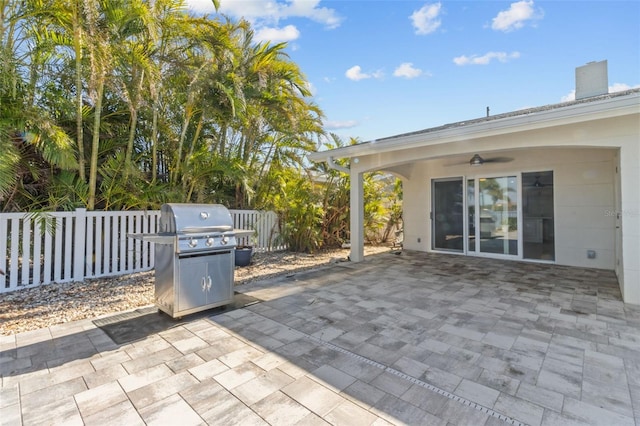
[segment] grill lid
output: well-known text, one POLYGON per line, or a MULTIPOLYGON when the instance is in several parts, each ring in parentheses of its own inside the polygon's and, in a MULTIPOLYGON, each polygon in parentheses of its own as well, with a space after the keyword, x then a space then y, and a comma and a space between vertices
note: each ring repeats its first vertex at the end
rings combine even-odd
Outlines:
POLYGON ((160 232, 171 233, 195 233, 218 232, 233 231, 233 221, 230 213, 227 208, 219 204, 200 204, 178 203, 169 203, 161 205, 160 232))

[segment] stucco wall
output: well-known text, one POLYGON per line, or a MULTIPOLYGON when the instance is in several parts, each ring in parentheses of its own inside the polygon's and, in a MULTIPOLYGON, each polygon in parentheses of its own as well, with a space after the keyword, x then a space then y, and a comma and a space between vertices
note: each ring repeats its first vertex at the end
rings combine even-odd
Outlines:
POLYGON ((618 276, 625 302, 640 304, 640 120, 636 118, 632 123, 632 127, 626 127, 628 134, 620 141, 621 145, 619 162, 620 184, 620 196, 621 202, 619 208, 620 219, 619 223, 622 231, 621 251, 623 255, 618 266, 618 276))
POLYGON ((608 269, 615 269, 615 171, 614 160, 616 149, 550 149, 522 150, 500 154, 514 159, 508 163, 486 164, 480 167, 471 167, 467 165, 450 165, 459 161, 452 159, 431 160, 420 162, 409 180, 405 180, 404 191, 405 248, 431 251, 431 223, 429 219, 431 193, 430 183, 432 179, 459 176, 470 178, 486 176, 513 175, 523 172, 553 170, 554 176, 555 233, 556 262, 560 264, 608 269), (587 259, 587 250, 596 250, 596 259, 587 259))
POLYGON ((545 119, 533 115, 517 118, 517 123, 501 126, 490 123, 479 129, 462 127, 424 135, 416 134, 395 142, 392 149, 380 149, 372 145, 364 148, 351 167, 357 173, 376 170, 390 171, 403 178, 404 247, 408 249, 430 251, 430 182, 432 178, 459 176, 471 177, 480 174, 494 175, 534 171, 553 170, 555 175, 556 263, 616 270, 625 302, 640 304, 640 118, 636 104, 634 113, 618 115, 615 109, 591 112, 592 104, 584 115, 576 114, 545 119), (485 157, 500 156, 514 157, 512 162, 501 164, 486 164, 476 169, 465 164, 475 152, 485 157), (597 259, 586 259, 586 249, 597 250, 597 259))

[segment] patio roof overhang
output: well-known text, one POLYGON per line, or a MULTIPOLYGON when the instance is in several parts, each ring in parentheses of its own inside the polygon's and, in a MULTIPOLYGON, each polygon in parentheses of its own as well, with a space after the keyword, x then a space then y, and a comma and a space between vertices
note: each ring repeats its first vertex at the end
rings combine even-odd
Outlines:
POLYGON ((363 174, 372 171, 390 172, 409 181, 422 161, 444 159, 465 162, 475 153, 482 155, 499 152, 503 155, 512 155, 521 150, 561 148, 603 148, 619 150, 616 171, 620 196, 616 208, 624 213, 620 219, 625 228, 624 237, 616 237, 621 243, 616 270, 625 301, 640 304, 640 271, 637 265, 640 239, 634 230, 638 228, 638 178, 640 174, 637 161, 640 150, 637 139, 640 132, 640 88, 588 98, 576 101, 533 108, 459 122, 311 154, 307 157, 313 162, 327 162, 330 167, 339 166, 334 160, 350 159, 350 168, 340 167, 351 176, 350 201, 351 261, 358 262, 364 258, 364 222, 363 174))
POLYGON ((633 89, 628 91, 615 93, 566 103, 550 105, 448 124, 442 126, 365 142, 359 144, 308 154, 310 161, 333 164, 333 160, 339 158, 350 158, 380 154, 396 151, 471 140, 551 127, 635 114, 640 113, 640 89, 633 89))

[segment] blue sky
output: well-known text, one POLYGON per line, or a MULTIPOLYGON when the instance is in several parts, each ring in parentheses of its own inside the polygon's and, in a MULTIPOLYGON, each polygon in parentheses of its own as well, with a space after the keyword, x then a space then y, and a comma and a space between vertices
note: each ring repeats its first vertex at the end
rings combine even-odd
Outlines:
MULTIPOLYGON (((311 85, 315 101, 326 114, 325 129, 346 139, 353 137, 365 141, 484 116, 488 105, 492 115, 572 99, 575 86, 575 68, 591 61, 607 60, 610 92, 640 86, 640 0, 619 1, 443 1, 439 2, 374 0, 221 0, 220 12, 234 18, 244 18, 253 23, 258 41, 288 42, 287 53, 301 68, 311 85)), ((215 14, 210 0, 186 0, 193 12, 215 14)))

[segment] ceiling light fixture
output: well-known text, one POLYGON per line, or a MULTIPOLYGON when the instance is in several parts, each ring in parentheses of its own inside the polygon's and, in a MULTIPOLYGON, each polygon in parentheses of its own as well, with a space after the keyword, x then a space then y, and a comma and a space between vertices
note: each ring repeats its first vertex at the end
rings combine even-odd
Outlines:
POLYGON ((481 166, 485 161, 480 155, 476 154, 470 159, 469 164, 472 166, 481 166))

